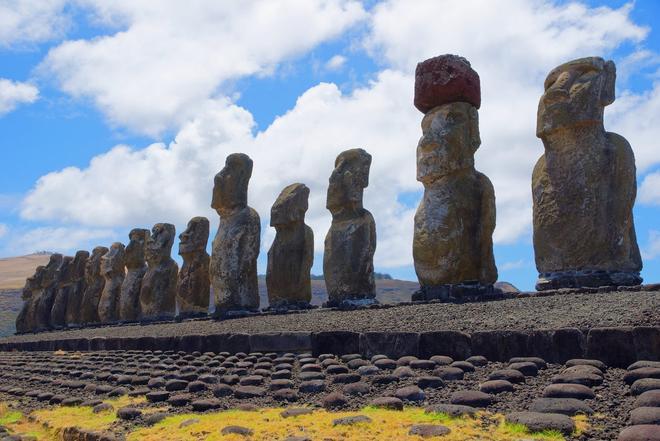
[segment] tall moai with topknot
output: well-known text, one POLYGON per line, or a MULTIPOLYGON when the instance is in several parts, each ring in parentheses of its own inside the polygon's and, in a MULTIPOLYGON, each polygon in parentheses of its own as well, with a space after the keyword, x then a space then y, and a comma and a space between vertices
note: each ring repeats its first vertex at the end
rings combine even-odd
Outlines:
POLYGON ((211 207, 215 209, 220 217, 218 231, 213 241, 210 267, 211 283, 215 298, 215 315, 219 317, 247 311, 256 311, 259 307, 259 297, 256 260, 258 256, 260 245, 260 219, 256 211, 247 205, 247 194, 249 181, 252 173, 253 163, 249 156, 239 153, 228 155, 224 168, 215 176, 211 207))
POLYGON ((146 229, 135 228, 129 234, 129 242, 125 249, 125 258, 126 274, 122 284, 120 292, 118 317, 120 321, 134 321, 139 319, 140 315, 140 293, 143 279, 147 269, 145 258, 145 249, 147 241, 150 235, 150 231, 146 229))
POLYGON ((424 114, 422 121, 422 136, 417 145, 417 180, 424 185, 424 193, 414 219, 413 255, 415 268, 421 288, 412 298, 422 300, 439 299, 448 301, 473 297, 478 298, 493 291, 492 286, 497 279, 497 271, 494 260, 492 237, 495 226, 495 199, 493 187, 489 179, 474 168, 474 155, 481 143, 478 122, 478 110, 481 101, 479 76, 466 59, 453 55, 443 55, 423 61, 416 66, 414 106, 424 114))
POLYGON ((376 228, 374 219, 371 213, 363 207, 363 193, 369 182, 369 174, 372 157, 365 150, 358 148, 344 151, 337 156, 334 169, 329 179, 326 207, 332 213, 332 223, 325 239, 323 268, 328 297, 327 306, 363 305, 374 303, 376 295, 373 260, 376 247, 376 228))
POLYGON ((83 325, 99 323, 100 319, 98 315, 98 307, 101 295, 105 284, 105 280, 101 273, 101 262, 102 256, 108 252, 108 248, 103 246, 97 246, 92 251, 92 253, 86 263, 85 270, 85 289, 81 303, 81 312, 80 321, 83 325))
POLYGON ((111 246, 108 252, 101 258, 101 274, 105 280, 104 288, 99 301, 98 309, 98 313, 101 323, 110 323, 118 321, 119 317, 119 300, 122 284, 125 277, 125 246, 119 242, 115 242, 111 246))
POLYGON ((179 317, 199 316, 208 314, 210 291, 210 257, 206 250, 210 231, 209 220, 204 217, 195 217, 188 222, 186 230, 180 235, 179 252, 183 260, 183 264, 179 276, 177 290, 177 301, 179 317))
POLYGON ((25 285, 22 291, 22 299, 24 302, 22 308, 17 317, 16 322, 16 333, 22 333, 33 332, 36 328, 36 308, 41 290, 42 280, 46 271, 46 266, 38 266, 32 276, 27 278, 25 285))
POLYGON ((74 258, 69 256, 64 256, 56 274, 56 293, 51 310, 50 323, 53 328, 59 329, 65 327, 66 323, 66 311, 68 303, 68 298, 72 287, 73 275, 73 266, 74 258))
POLYGON ((159 223, 154 225, 146 244, 146 257, 148 268, 142 282, 140 294, 140 301, 141 319, 146 320, 164 319, 173 318, 176 313, 176 294, 178 271, 178 266, 171 256, 171 251, 176 235, 175 226, 168 223, 159 223))
POLYGON ((84 293, 86 288, 85 269, 90 255, 88 251, 80 250, 75 254, 72 266, 72 279, 71 288, 68 295, 65 319, 65 322, 68 327, 75 327, 80 325, 81 321, 81 310, 84 293))
POLYGON ((51 328, 51 313, 53 305, 57 292, 57 282, 58 270, 64 257, 60 254, 56 253, 50 256, 48 264, 46 266, 44 275, 42 279, 41 292, 39 296, 36 308, 36 330, 46 330, 51 328))
POLYGON ((596 56, 570 61, 553 69, 546 78, 538 109, 536 135, 542 140, 545 151, 535 166, 532 181, 534 233, 533 237, 536 263, 540 275, 536 286, 538 290, 562 288, 637 285, 641 283, 642 262, 636 238, 632 211, 636 195, 636 171, 633 151, 626 139, 617 134, 604 131, 604 107, 615 101, 616 68, 614 63, 596 56))
POLYGON ((266 283, 270 308, 308 308, 311 300, 311 280, 310 271, 313 264, 314 250, 314 238, 312 229, 304 223, 305 215, 308 208, 309 188, 303 184, 297 183, 284 188, 273 205, 271 210, 270 225, 276 229, 276 236, 268 252, 266 283))

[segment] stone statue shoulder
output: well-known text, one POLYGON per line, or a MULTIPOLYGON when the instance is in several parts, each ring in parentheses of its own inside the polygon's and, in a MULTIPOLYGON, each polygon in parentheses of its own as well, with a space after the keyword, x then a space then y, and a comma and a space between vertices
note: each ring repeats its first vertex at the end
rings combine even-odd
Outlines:
POLYGON ((606 136, 609 142, 617 153, 619 160, 624 159, 630 162, 630 165, 635 166, 634 161, 634 153, 632 148, 629 142, 622 136, 616 133, 610 132, 606 132, 606 136))

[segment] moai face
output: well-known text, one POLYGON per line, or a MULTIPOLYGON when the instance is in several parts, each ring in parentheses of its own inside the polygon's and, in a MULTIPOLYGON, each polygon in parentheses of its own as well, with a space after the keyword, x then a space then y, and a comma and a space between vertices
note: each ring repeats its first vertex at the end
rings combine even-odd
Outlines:
POLYGON ((179 255, 183 255, 205 251, 208 241, 210 227, 208 218, 203 217, 195 217, 188 222, 187 228, 179 237, 180 241, 179 248, 179 255))
POLYGON ((270 225, 275 227, 304 221, 306 211, 308 210, 308 200, 310 191, 308 187, 303 184, 297 183, 288 186, 283 189, 271 209, 271 214, 270 225))
POLYGON ((53 285, 56 281, 56 277, 57 271, 62 263, 63 257, 61 254, 54 254, 50 256, 49 262, 46 266, 44 275, 42 279, 42 288, 48 288, 53 285))
POLYGON ((146 243, 150 234, 150 231, 146 229, 141 229, 135 228, 129 234, 129 243, 125 249, 125 262, 127 267, 134 268, 143 266, 145 261, 145 249, 146 243))
POLYGON ((123 273, 125 264, 124 255, 125 257, 125 248, 123 244, 119 242, 114 242, 111 246, 109 250, 101 259, 101 274, 106 275, 123 273))
POLYGON ((89 258, 89 252, 83 250, 79 250, 75 255, 72 265, 72 280, 80 280, 84 278, 85 270, 86 265, 89 258))
POLYGON ((73 274, 73 257, 65 256, 62 260, 61 264, 57 270, 55 276, 58 286, 62 286, 66 284, 71 282, 73 274))
POLYGON ((22 292, 22 299, 26 300, 32 297, 32 292, 37 290, 41 288, 42 284, 42 280, 46 273, 46 266, 38 266, 36 269, 34 274, 26 279, 26 283, 24 288, 22 292))
POLYGON ((334 214, 345 208, 357 209, 362 208, 363 190, 368 186, 369 180, 369 173, 372 156, 362 149, 350 149, 339 154, 335 162, 335 168, 332 173, 329 182, 326 207, 334 214))
POLYGON ((614 102, 615 92, 616 68, 612 61, 605 62, 601 57, 590 57, 575 60, 561 65, 552 70, 547 77, 544 84, 545 91, 540 100, 537 117, 537 136, 541 138, 562 127, 575 126, 583 126, 587 124, 602 124, 604 107, 614 102))
POLYGON ((469 103, 463 102, 455 102, 436 107, 425 116, 422 122, 423 135, 417 147, 417 180, 425 184, 429 184, 436 180, 453 172, 474 166, 474 154, 480 144, 477 109, 469 103))
POLYGON ((97 278, 101 275, 101 259, 104 254, 108 252, 108 248, 101 246, 99 246, 94 248, 90 257, 87 261, 85 268, 85 276, 87 280, 93 280, 97 278))
POLYGON ((236 153, 227 156, 225 166, 215 177, 211 207, 215 209, 219 214, 224 210, 231 210, 237 208, 243 208, 247 206, 247 195, 248 185, 251 175, 253 166, 253 162, 246 154, 236 153))
POLYGON ((175 229, 174 225, 165 223, 157 223, 152 229, 151 236, 148 238, 146 248, 146 256, 147 262, 151 265, 157 264, 162 261, 169 259, 171 255, 171 250, 175 236, 175 229))

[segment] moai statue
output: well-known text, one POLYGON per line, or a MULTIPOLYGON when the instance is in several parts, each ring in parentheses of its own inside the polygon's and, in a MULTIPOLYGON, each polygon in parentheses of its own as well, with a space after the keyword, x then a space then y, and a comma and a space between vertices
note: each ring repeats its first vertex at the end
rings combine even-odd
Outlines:
POLYGON ((80 325, 81 321, 81 310, 84 293, 86 288, 85 271, 89 255, 89 251, 79 250, 75 255, 72 265, 72 279, 71 288, 69 292, 66 310, 65 322, 68 327, 75 327, 80 325))
POLYGON ((423 61, 416 66, 414 106, 424 114, 421 125, 423 134, 417 145, 417 180, 424 185, 424 194, 414 218, 413 255, 415 268, 421 288, 412 298, 418 300, 439 299, 449 301, 482 298, 493 293, 493 285, 497 279, 497 271, 494 260, 492 237, 496 221, 494 189, 488 177, 474 169, 474 156, 481 142, 479 134, 478 111, 480 104, 480 79, 466 59, 453 55, 443 55, 423 61))
POLYGON ((642 263, 635 233, 632 211, 636 195, 636 171, 634 154, 628 142, 620 135, 605 131, 603 121, 604 107, 614 102, 616 69, 614 63, 598 57, 589 57, 568 62, 553 69, 546 78, 537 116, 537 135, 543 142, 545 152, 535 166, 532 181, 535 261, 540 274, 536 286, 538 290, 561 288, 636 285, 642 282, 640 275, 642 263))
POLYGON ((46 268, 45 266, 38 266, 35 271, 34 275, 26 279, 26 282, 22 292, 22 298, 24 302, 23 306, 16 320, 16 333, 25 333, 34 331, 36 328, 36 308, 41 291, 42 280, 45 274, 46 268))
POLYGON ((57 253, 50 256, 49 262, 46 266, 44 275, 42 279, 41 291, 36 308, 36 330, 40 331, 50 329, 51 325, 50 320, 51 312, 57 291, 57 272, 63 260, 63 256, 57 253))
POLYGON ((145 247, 150 234, 150 230, 135 228, 129 234, 129 243, 125 249, 125 256, 126 274, 122 284, 119 300, 119 315, 118 319, 121 321, 134 321, 139 319, 140 315, 140 294, 143 278, 147 271, 147 266, 145 260, 145 247))
POLYGON ((187 229, 180 235, 179 254, 183 259, 183 264, 179 276, 177 290, 177 300, 179 317, 187 317, 207 315, 209 307, 210 285, 210 276, 209 271, 210 257, 206 251, 210 228, 208 219, 204 217, 195 217, 188 222, 187 229))
POLYGON ((51 327, 58 329, 65 327, 66 323, 66 310, 68 302, 68 298, 72 287, 73 265, 74 257, 66 256, 62 260, 62 262, 56 273, 56 294, 51 311, 50 320, 51 327))
POLYGON ((256 211, 247 205, 247 192, 253 166, 252 160, 246 154, 236 153, 228 156, 224 167, 215 177, 211 207, 215 209, 220 217, 219 227, 212 245, 212 254, 210 268, 211 283, 215 297, 215 316, 220 317, 259 309, 259 297, 256 260, 258 256, 260 244, 260 218, 256 211))
POLYGON ((86 262, 85 273, 85 284, 86 286, 81 303, 81 309, 80 322, 82 325, 100 323, 100 319, 98 315, 98 306, 105 284, 105 280, 101 274, 101 258, 108 252, 108 248, 101 246, 94 248, 90 257, 86 262))
POLYGON ((325 282, 329 299, 326 305, 333 306, 365 305, 376 303, 373 257, 376 249, 376 233, 375 222, 371 213, 363 208, 363 191, 368 185, 369 172, 372 158, 364 149, 350 149, 339 154, 336 159, 334 169, 329 180, 326 208, 332 213, 332 224, 326 236, 323 266, 325 282))
POLYGON ((166 319, 173 318, 176 312, 176 296, 178 265, 171 257, 171 250, 175 237, 175 226, 167 223, 158 223, 152 228, 151 235, 148 237, 145 250, 148 269, 143 279, 140 294, 140 303, 141 319, 146 320, 166 319))
POLYGON ((119 242, 115 242, 111 246, 109 250, 101 259, 101 274, 105 280, 104 288, 99 301, 98 309, 98 313, 101 323, 110 323, 118 321, 119 317, 119 299, 122 285, 125 275, 125 248, 123 244, 119 242))
POLYGON ((270 309, 286 308, 294 308, 301 309, 308 308, 311 300, 311 284, 310 271, 313 264, 314 240, 312 229, 304 223, 305 215, 308 208, 309 188, 303 184, 297 183, 284 188, 271 208, 271 214, 270 225, 276 228, 276 235, 268 254, 266 281, 270 309))

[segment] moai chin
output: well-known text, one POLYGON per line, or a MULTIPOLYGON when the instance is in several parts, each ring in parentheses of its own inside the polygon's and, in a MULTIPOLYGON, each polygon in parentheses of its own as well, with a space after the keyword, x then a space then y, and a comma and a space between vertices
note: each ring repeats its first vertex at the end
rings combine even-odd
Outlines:
POLYGON ((270 309, 287 308, 308 308, 311 300, 311 284, 310 271, 313 264, 314 240, 312 229, 304 223, 306 212, 308 208, 309 188, 303 184, 297 183, 284 188, 271 208, 271 214, 270 225, 276 229, 276 235, 268 254, 266 281, 270 309))
POLYGON ((98 313, 101 323, 110 323, 118 321, 119 317, 119 299, 121 291, 121 287, 125 276, 125 248, 123 244, 119 242, 115 242, 111 246, 108 252, 101 258, 101 274, 105 280, 104 288, 99 301, 98 309, 98 313))
POLYGON ((603 121, 604 108, 615 100, 616 69, 614 63, 598 57, 589 57, 571 61, 554 68, 546 78, 537 116, 537 135, 543 142, 545 151, 535 166, 532 181, 535 260, 539 274, 537 290, 561 288, 636 285, 643 281, 639 274, 642 264, 634 227, 632 210, 636 195, 636 174, 634 154, 628 142, 620 135, 605 131, 603 121))
POLYGON ((368 186, 371 157, 365 150, 357 148, 344 151, 337 156, 334 169, 329 179, 326 208, 332 213, 332 223, 325 239, 323 268, 328 297, 327 306, 338 306, 376 303, 373 257, 376 249, 376 233, 375 222, 370 212, 363 207, 363 191, 368 186))
POLYGON ((101 258, 109 251, 107 247, 101 246, 97 246, 92 250, 92 254, 87 261, 85 267, 85 289, 81 303, 81 312, 80 321, 82 325, 99 323, 100 319, 98 315, 98 307, 101 295, 104 289, 105 281, 101 273, 101 258))
POLYGON ((36 308, 41 291, 42 279, 45 274, 46 266, 38 266, 32 276, 26 279, 25 285, 22 291, 22 299, 24 302, 23 306, 16 320, 16 333, 25 333, 34 331, 36 328, 36 308))
POLYGON ((150 231, 146 229, 135 228, 129 234, 129 242, 125 249, 125 258, 126 274, 121 287, 119 301, 118 319, 121 321, 135 321, 139 319, 140 315, 140 293, 143 279, 147 270, 147 266, 145 260, 145 251, 146 243, 150 235, 150 231))
POLYGON ((89 252, 80 249, 75 255, 72 265, 72 283, 67 302, 65 322, 68 327, 75 327, 80 325, 81 319, 81 313, 82 301, 86 287, 85 272, 86 265, 89 258, 89 252))
POLYGON ((41 289, 41 293, 38 300, 36 310, 36 330, 45 330, 51 328, 50 318, 53 305, 57 291, 57 272, 63 260, 63 256, 58 253, 51 255, 48 263, 45 268, 45 272, 42 279, 41 289))
POLYGON ((186 230, 180 235, 179 252, 183 259, 183 264, 179 276, 177 290, 177 304, 180 317, 202 316, 208 314, 210 291, 210 276, 209 271, 210 257, 206 250, 210 229, 209 220, 204 217, 195 217, 188 222, 186 230))
POLYGON ((228 155, 224 168, 215 176, 211 207, 219 214, 220 220, 217 233, 213 241, 210 268, 211 283, 215 298, 215 316, 220 317, 246 311, 253 311, 259 309, 259 298, 256 262, 260 245, 260 218, 256 211, 247 205, 247 191, 252 172, 253 162, 247 155, 238 153, 228 155))
POLYGON ((66 325, 66 310, 70 293, 72 288, 73 274, 73 264, 74 258, 66 255, 62 260, 61 264, 56 272, 56 293, 51 311, 50 322, 52 327, 57 329, 62 328, 66 325))
POLYGON ((159 223, 154 225, 146 244, 146 257, 148 268, 142 282, 140 297, 141 318, 148 320, 174 318, 176 311, 176 293, 178 269, 178 265, 171 257, 171 250, 176 234, 174 225, 166 223, 159 223))
POLYGON ((462 299, 477 299, 492 293, 497 274, 493 252, 492 236, 495 226, 495 200, 493 187, 489 179, 474 168, 474 155, 480 144, 477 109, 480 105, 480 88, 479 77, 466 59, 453 55, 444 55, 423 61, 417 65, 415 79, 415 106, 426 115, 422 119, 422 136, 417 145, 417 180, 424 185, 424 194, 416 213, 414 222, 413 255, 415 268, 421 288, 412 298, 422 300, 439 299, 448 301, 462 299))

